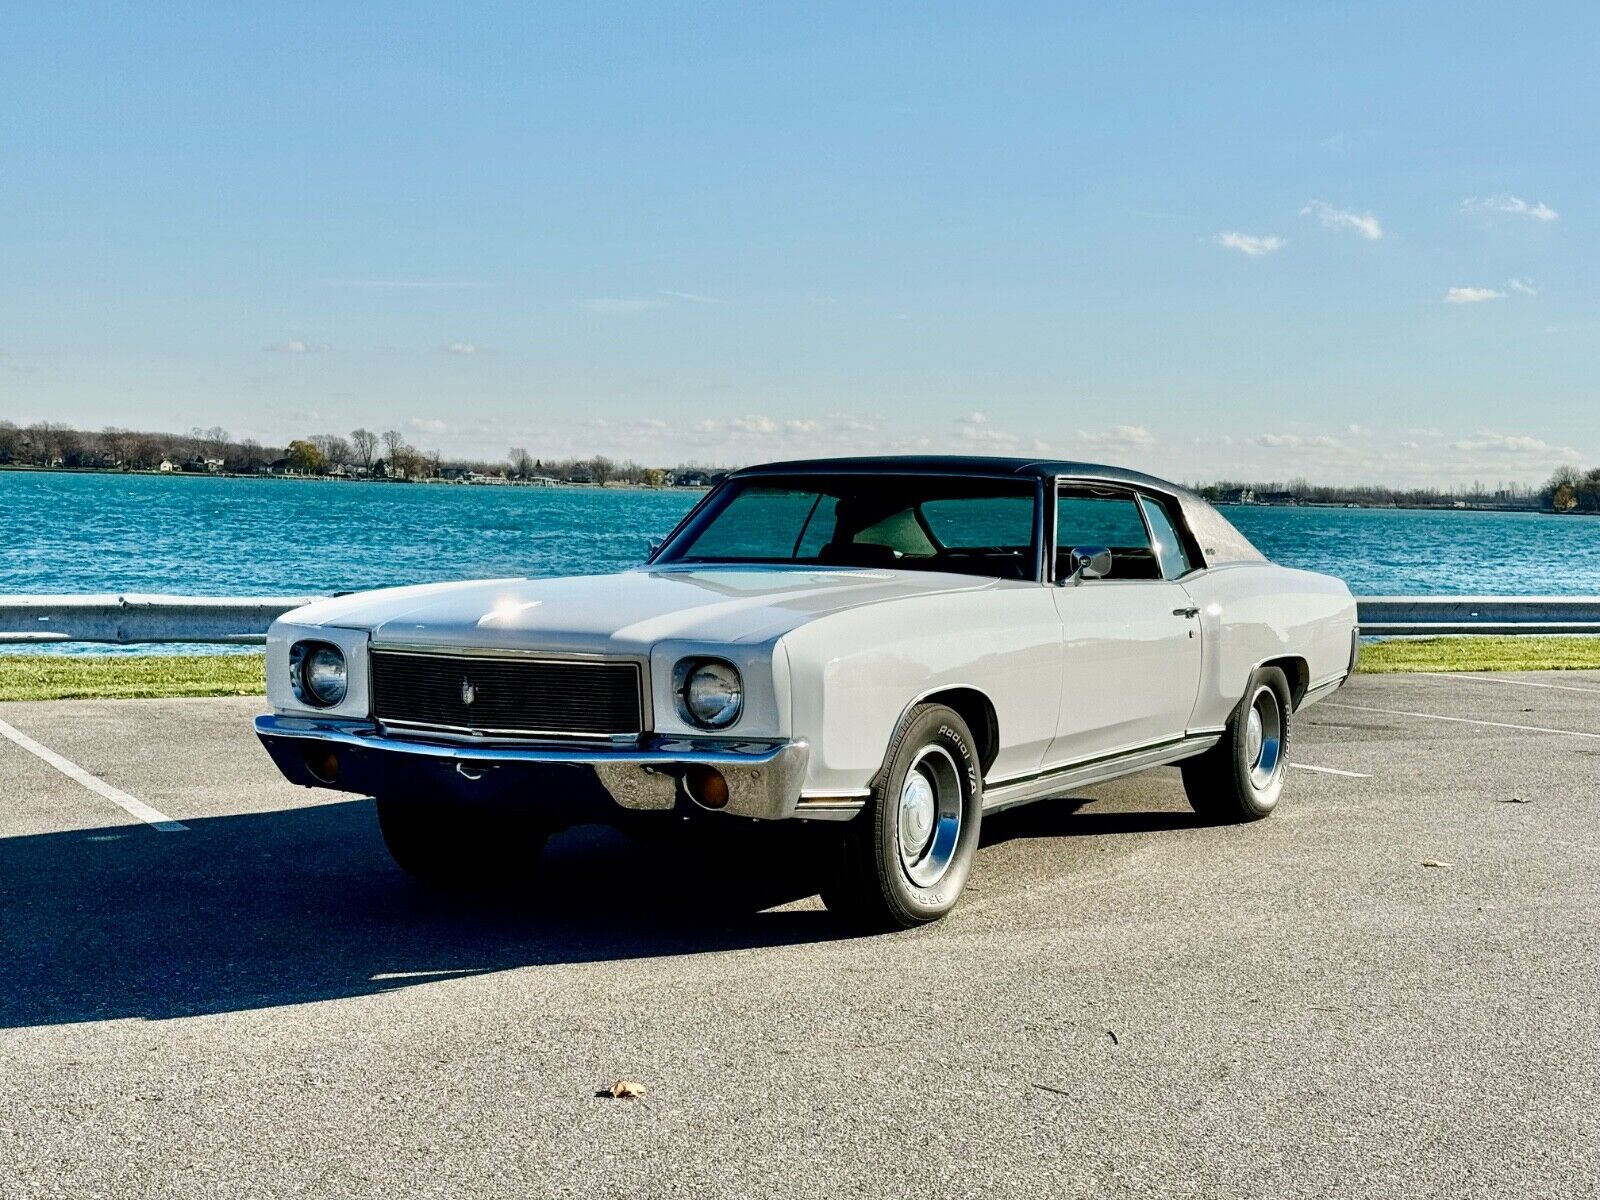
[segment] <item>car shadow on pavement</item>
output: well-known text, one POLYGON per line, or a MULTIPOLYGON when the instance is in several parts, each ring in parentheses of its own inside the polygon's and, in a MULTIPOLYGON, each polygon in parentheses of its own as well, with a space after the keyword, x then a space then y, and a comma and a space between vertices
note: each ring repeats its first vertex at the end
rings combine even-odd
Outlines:
POLYGON ((650 957, 823 941, 845 934, 819 907, 767 911, 815 895, 819 881, 808 842, 765 838, 641 845, 598 827, 574 829, 552 839, 526 889, 508 893, 450 897, 421 888, 393 866, 380 842, 370 801, 346 801, 192 821, 184 833, 127 825, 0 839, 0 1029, 121 1018, 164 1019, 376 993, 439 979, 536 965, 650 957))
POLYGON ((1094 797, 1080 796, 1049 799, 986 815, 983 824, 982 845, 987 846, 1023 839, 1160 833, 1205 827, 1205 822, 1191 810, 1127 810, 1081 811, 1096 801, 1094 797))

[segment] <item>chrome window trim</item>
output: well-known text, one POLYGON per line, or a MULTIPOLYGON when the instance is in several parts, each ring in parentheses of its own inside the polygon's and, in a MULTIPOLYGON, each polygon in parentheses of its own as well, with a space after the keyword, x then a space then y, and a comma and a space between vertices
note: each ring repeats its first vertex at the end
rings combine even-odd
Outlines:
MULTIPOLYGON (((1180 495, 1157 488, 1099 475, 1060 475, 1052 477, 1057 501, 1062 487, 1083 484, 1103 487, 1128 494, 1133 497, 1152 550, 1162 574, 1158 580, 1108 580, 1102 579, 1086 581, 1094 584, 1123 583, 1179 582, 1209 569, 1198 543, 1188 525, 1180 495), (1200 563, 1179 577, 1167 578, 1142 501, 1147 498, 1161 501, 1180 541, 1186 541, 1186 551, 1190 557, 1198 557, 1200 563)), ((1046 505, 1050 511, 1050 545, 1046 560, 1046 582, 1055 582, 1054 569, 1059 548, 1055 543, 1059 533, 1055 523, 1055 504, 1046 505)))

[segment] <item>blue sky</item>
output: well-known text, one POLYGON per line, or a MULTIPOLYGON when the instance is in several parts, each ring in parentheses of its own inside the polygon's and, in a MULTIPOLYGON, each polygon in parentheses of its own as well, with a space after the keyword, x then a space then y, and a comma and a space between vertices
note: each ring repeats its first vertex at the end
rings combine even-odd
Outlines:
POLYGON ((142 6, 12 5, 0 20, 0 418, 177 429, 215 425, 274 442, 309 432, 394 427, 448 454, 601 452, 648 461, 742 461, 812 452, 966 450, 1111 459, 1185 479, 1231 476, 1398 482, 1537 480, 1559 461, 1600 462, 1599 16, 1593 6, 1423 5, 289 5, 142 6))

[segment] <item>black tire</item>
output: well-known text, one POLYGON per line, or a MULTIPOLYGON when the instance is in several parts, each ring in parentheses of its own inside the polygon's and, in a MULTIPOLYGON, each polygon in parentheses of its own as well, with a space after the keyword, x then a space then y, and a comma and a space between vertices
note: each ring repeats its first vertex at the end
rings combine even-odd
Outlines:
POLYGON ((914 927, 941 918, 954 907, 964 889, 978 846, 982 811, 982 775, 970 729, 956 712, 938 704, 913 707, 890 743, 885 763, 862 812, 845 826, 833 847, 834 859, 822 896, 829 910, 856 927, 878 930, 914 927))
POLYGON ((455 889, 500 889, 525 884, 533 878, 536 861, 550 832, 549 828, 516 811, 488 810, 439 803, 409 796, 379 797, 376 802, 379 827, 386 847, 396 864, 416 879, 435 887, 455 889))
POLYGON ((1285 672, 1277 667, 1262 667, 1253 672, 1243 697, 1231 716, 1221 741, 1209 751, 1180 763, 1183 783, 1191 808, 1202 817, 1217 824, 1248 822, 1266 817, 1276 808, 1281 794, 1290 751, 1292 698, 1285 672))

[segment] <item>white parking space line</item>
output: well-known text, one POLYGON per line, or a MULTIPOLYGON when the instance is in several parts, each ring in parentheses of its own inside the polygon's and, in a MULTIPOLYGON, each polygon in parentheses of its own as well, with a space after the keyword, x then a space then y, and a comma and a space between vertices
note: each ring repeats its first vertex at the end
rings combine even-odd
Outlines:
POLYGON ((1292 769, 1351 778, 1363 779, 1370 778, 1370 774, 1362 773, 1322 766, 1292 762, 1287 765, 1292 769))
POLYGON ((43 746, 4 721, 0 719, 0 735, 32 754, 91 791, 115 804, 131 815, 160 832, 186 831, 185 825, 172 819, 133 796, 116 788, 51 750, 43 746))
POLYGON ((1395 715, 1511 730, 1570 736, 1587 739, 1600 740, 1600 733, 1586 732, 1456 717, 1437 714, 1354 705, 1329 701, 1323 701, 1325 707, 1388 715, 1395 715))
POLYGON ((1424 677, 1431 678, 1446 678, 1481 683, 1493 683, 1534 688, 1600 694, 1600 688, 1585 687, 1567 684, 1555 684, 1523 680, 1506 679, 1485 675, 1441 672, 1424 677))

